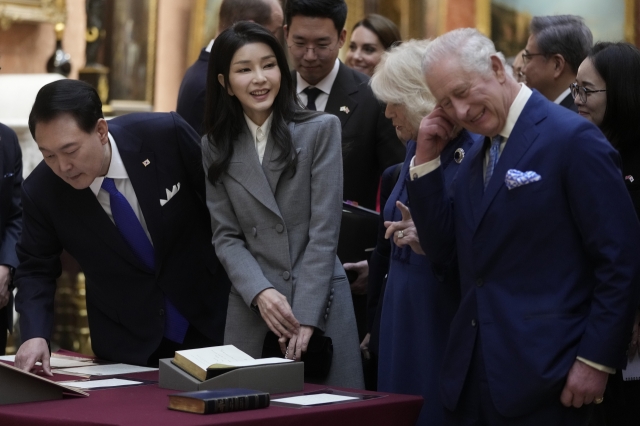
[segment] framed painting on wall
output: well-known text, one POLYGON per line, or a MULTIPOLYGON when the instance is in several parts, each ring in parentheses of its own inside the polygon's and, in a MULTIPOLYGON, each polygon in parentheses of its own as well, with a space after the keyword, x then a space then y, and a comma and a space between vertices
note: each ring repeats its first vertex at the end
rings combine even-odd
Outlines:
POLYGON ((66 9, 65 0, 0 0, 0 29, 5 30, 9 28, 13 23, 30 22, 34 22, 57 23, 66 21, 66 9))

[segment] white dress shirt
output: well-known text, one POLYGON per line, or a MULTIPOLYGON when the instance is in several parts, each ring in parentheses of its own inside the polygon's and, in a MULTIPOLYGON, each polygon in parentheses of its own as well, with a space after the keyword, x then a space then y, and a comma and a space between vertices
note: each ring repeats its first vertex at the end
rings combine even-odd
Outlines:
POLYGON ((112 178, 118 191, 123 194, 129 203, 140 222, 146 235, 153 244, 143 214, 141 210, 134 190, 116 144, 110 132, 108 136, 111 149, 111 161, 106 175, 102 177, 97 177, 90 186, 92 191, 96 196, 98 201, 113 223, 114 222, 110 204, 110 196, 108 192, 100 187, 105 177, 112 178))
POLYGON ((251 133, 259 159, 260 163, 262 164, 267 142, 268 136, 270 131, 273 113, 272 112, 269 116, 261 126, 259 126, 252 121, 245 113, 244 115, 245 119, 251 133))
POLYGON ((565 91, 560 94, 558 98, 554 100, 554 103, 559 104, 569 95, 571 91, 568 87, 565 91))
POLYGON ((338 73, 340 64, 339 58, 335 60, 334 66, 330 73, 316 85, 312 86, 301 77, 300 73, 296 72, 297 80, 297 94, 303 105, 307 106, 307 95, 302 91, 309 87, 315 87, 321 90, 321 92, 317 97, 315 101, 316 109, 318 111, 323 111, 325 110, 329 95, 338 73))

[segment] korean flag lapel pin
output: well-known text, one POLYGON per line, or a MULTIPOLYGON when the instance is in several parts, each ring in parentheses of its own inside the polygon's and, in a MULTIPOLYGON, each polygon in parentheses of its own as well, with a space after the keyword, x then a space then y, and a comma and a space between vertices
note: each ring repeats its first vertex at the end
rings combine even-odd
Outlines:
POLYGON ((141 163, 146 167, 150 164, 150 160, 148 159, 146 159, 141 163))
POLYGON ((346 112, 344 113, 348 114, 350 113, 350 109, 346 106, 341 106, 340 109, 341 112, 346 112))

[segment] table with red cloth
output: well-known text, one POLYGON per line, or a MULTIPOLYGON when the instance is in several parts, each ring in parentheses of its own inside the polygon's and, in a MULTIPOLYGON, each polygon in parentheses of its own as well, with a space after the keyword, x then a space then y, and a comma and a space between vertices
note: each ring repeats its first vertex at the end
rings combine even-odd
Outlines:
MULTIPOLYGON (((334 404, 296 408, 272 405, 268 408, 228 413, 204 415, 168 410, 169 396, 180 391, 160 388, 157 384, 158 376, 158 371, 113 376, 119 378, 144 381, 148 384, 102 389, 88 390, 89 397, 65 397, 61 400, 5 405, 0 405, 0 426, 27 425, 179 425, 189 426, 208 425, 227 425, 294 426, 384 425, 403 426, 414 425, 423 403, 421 396, 400 395, 331 387, 330 389, 367 395, 377 395, 381 397, 334 404)), ((305 384, 304 393, 328 388, 320 385, 305 384)), ((55 374, 53 380, 58 381, 78 380, 78 377, 55 374)), ((279 397, 272 394, 272 399, 279 397)))

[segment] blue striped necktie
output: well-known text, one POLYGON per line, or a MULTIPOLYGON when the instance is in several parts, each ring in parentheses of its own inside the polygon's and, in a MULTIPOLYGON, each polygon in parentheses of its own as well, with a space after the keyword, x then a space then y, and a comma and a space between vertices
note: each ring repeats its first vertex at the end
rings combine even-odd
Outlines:
POLYGON ((500 144, 503 138, 499 135, 495 135, 491 140, 491 145, 489 151, 489 160, 487 164, 485 172, 485 177, 484 186, 486 190, 486 188, 493 174, 496 165, 499 159, 500 153, 500 144))
MULTIPOLYGON (((118 230, 136 256, 148 269, 151 273, 155 271, 155 259, 154 248, 144 230, 133 209, 123 194, 118 191, 112 178, 105 178, 101 187, 110 194, 110 203, 113 219, 118 230)), ((164 336, 170 340, 179 343, 183 342, 189 325, 188 321, 184 318, 170 301, 165 296, 165 331, 164 336)))

